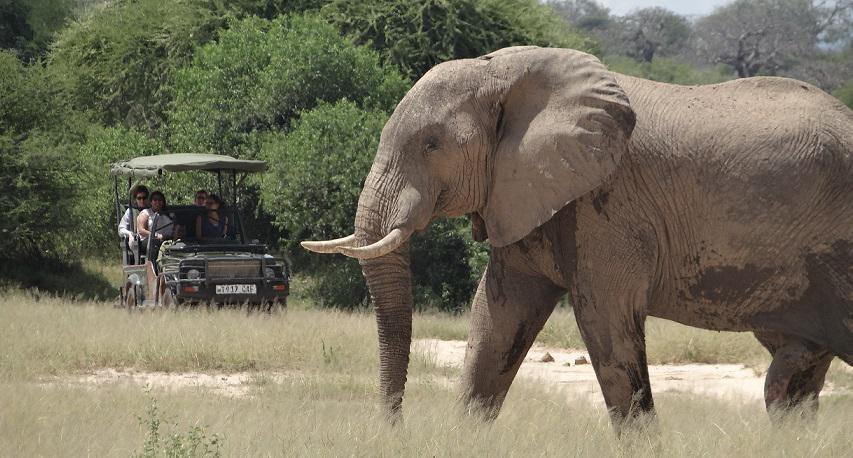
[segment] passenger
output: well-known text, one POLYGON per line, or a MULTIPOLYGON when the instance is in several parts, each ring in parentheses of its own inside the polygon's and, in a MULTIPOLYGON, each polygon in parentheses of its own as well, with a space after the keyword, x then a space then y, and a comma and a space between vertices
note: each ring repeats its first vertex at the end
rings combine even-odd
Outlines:
POLYGON ((205 205, 206 200, 208 196, 208 192, 207 191, 202 189, 203 190, 198 190, 195 195, 195 205, 200 207, 204 207, 205 205))
POLYGON ((153 231, 155 239, 158 243, 171 238, 174 224, 171 219, 166 213, 167 204, 164 194, 160 191, 154 191, 150 197, 150 208, 144 209, 137 218, 137 230, 144 244, 147 245, 147 240, 153 231), (152 227, 156 215, 157 228, 152 227))
POLYGON ((224 238, 228 230, 228 218, 220 214, 220 209, 223 203, 220 197, 215 194, 209 194, 205 202, 206 212, 196 218, 196 234, 199 239, 206 240, 214 240, 224 238))
POLYGON ((133 203, 126 211, 119 222, 118 229, 118 234, 123 237, 126 237, 130 244, 135 244, 134 229, 131 224, 132 218, 137 218, 141 210, 148 208, 149 189, 143 185, 138 185, 131 189, 131 195, 133 199, 133 203))

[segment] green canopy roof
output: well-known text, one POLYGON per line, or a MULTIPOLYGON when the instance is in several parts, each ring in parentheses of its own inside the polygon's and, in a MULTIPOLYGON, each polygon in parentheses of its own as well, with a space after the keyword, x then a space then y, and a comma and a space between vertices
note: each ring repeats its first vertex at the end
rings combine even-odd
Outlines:
POLYGON ((203 171, 213 171, 263 172, 267 169, 266 161, 236 159, 227 155, 204 154, 161 154, 163 155, 143 156, 111 164, 110 175, 154 176, 162 172, 203 171))

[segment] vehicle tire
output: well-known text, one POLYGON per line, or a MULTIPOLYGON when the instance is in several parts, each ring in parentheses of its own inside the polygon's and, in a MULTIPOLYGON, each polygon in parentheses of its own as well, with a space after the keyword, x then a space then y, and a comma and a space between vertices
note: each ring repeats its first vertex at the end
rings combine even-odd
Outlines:
POLYGON ((177 307, 177 300, 174 293, 167 283, 165 276, 160 274, 157 281, 157 306, 164 308, 171 309, 177 307))
POLYGON ((284 301, 275 300, 264 304, 261 309, 270 315, 274 315, 279 314, 286 311, 286 302, 284 301))
POLYGON ((160 296, 159 301, 159 305, 164 308, 172 309, 177 307, 177 301, 174 294, 170 287, 166 286, 160 296))
POLYGON ((126 284, 126 290, 124 296, 124 307, 130 312, 134 311, 138 307, 139 301, 139 295, 138 286, 131 284, 126 284))

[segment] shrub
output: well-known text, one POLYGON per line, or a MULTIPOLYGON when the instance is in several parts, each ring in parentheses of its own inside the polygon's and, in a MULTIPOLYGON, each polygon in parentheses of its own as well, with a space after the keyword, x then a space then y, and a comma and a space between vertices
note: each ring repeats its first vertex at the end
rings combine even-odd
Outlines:
POLYGON ((223 19, 212 11, 204 0, 178 0, 167 2, 156 0, 118 0, 90 10, 89 14, 72 22, 59 34, 50 54, 50 65, 63 96, 77 109, 90 110, 98 120, 108 125, 124 123, 128 126, 145 129, 156 129, 163 122, 163 113, 169 101, 169 94, 165 89, 176 69, 190 60, 195 46, 213 39, 217 30, 223 23, 223 19))
POLYGON ((368 172, 378 145, 379 135, 388 116, 382 111, 361 109, 354 102, 343 100, 333 104, 322 102, 315 109, 303 113, 287 134, 271 134, 262 145, 262 156, 272 165, 262 184, 262 202, 264 210, 274 216, 274 224, 283 232, 286 241, 284 247, 293 254, 294 268, 312 273, 318 279, 311 295, 325 305, 349 308, 364 303, 367 293, 358 263, 340 256, 321 256, 307 253, 297 243, 302 240, 335 238, 352 232, 356 206, 364 178, 368 172))
POLYGON ((321 14, 345 34, 350 36, 359 44, 366 44, 379 51, 384 62, 392 63, 411 79, 416 80, 437 63, 452 59, 476 57, 507 46, 533 44, 537 45, 566 47, 589 51, 593 48, 591 41, 573 32, 570 25, 557 16, 552 10, 532 0, 371 0, 360 2, 336 0, 321 9, 321 14))
POLYGON ((709 69, 700 69, 674 58, 664 58, 656 57, 650 62, 638 62, 628 57, 611 55, 603 57, 603 61, 610 70, 625 74, 667 83, 687 85, 712 84, 734 79, 736 75, 726 66, 722 65, 709 69))
POLYGON ((55 105, 49 92, 49 81, 40 65, 24 66, 11 51, 0 51, 0 187, 3 191, 0 195, 0 247, 1 259, 13 265, 15 259, 30 257, 57 257, 66 252, 75 220, 67 211, 73 199, 73 150, 83 138, 86 124, 82 118, 64 112, 55 105))
POLYGON ((843 103, 850 108, 853 109, 853 80, 848 80, 847 82, 833 92, 833 95, 839 99, 843 103))
POLYGON ((317 18, 310 16, 288 16, 271 21, 248 17, 221 34, 219 41, 202 47, 190 66, 178 72, 173 88, 175 99, 171 111, 171 142, 182 151, 215 152, 250 157, 255 155, 259 146, 257 133, 269 130, 287 129, 291 121, 300 111, 312 108, 320 101, 332 102, 346 97, 362 107, 389 110, 404 93, 407 83, 397 72, 386 70, 379 64, 377 55, 365 48, 356 47, 342 39, 334 28, 317 18))

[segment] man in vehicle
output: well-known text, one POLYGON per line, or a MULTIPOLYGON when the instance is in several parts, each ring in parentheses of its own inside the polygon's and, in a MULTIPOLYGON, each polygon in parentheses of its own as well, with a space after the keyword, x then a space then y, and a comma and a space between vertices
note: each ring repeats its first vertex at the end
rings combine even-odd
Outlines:
MULTIPOLYGON (((131 195, 133 203, 127 208, 118 225, 118 234, 128 245, 130 249, 135 249, 138 241, 135 231, 138 228, 131 224, 135 221, 141 211, 148 207, 149 189, 145 186, 140 184, 131 189, 131 195)), ((130 264, 134 263, 134 259, 125 259, 126 263, 130 264)), ((133 255, 128 254, 131 258, 133 255)))
POLYGON ((202 189, 198 190, 195 194, 195 205, 200 207, 204 207, 205 206, 206 200, 209 194, 206 190, 202 189))

